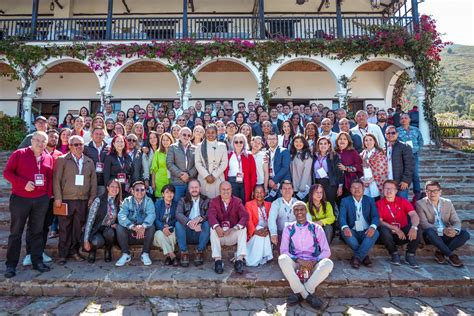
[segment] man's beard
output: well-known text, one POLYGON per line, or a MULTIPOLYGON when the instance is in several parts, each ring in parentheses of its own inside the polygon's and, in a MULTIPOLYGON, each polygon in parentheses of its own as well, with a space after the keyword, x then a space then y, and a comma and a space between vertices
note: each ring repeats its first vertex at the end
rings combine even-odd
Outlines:
POLYGON ((387 118, 383 117, 385 118, 377 118, 378 122, 382 122, 383 123, 387 121, 387 118))

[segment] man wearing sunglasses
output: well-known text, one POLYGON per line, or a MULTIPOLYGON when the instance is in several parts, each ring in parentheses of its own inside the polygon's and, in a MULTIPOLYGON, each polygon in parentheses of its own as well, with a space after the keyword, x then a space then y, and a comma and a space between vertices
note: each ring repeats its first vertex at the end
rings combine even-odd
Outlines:
POLYGON ((412 180, 415 164, 412 148, 408 145, 403 143, 398 140, 398 130, 393 126, 389 126, 386 130, 385 135, 387 139, 386 153, 388 162, 388 180, 395 180, 399 186, 397 195, 406 199, 408 199, 408 189, 412 180))
POLYGON ((115 266, 122 266, 131 261, 131 257, 129 249, 129 244, 143 244, 143 248, 141 256, 142 263, 146 266, 153 264, 149 255, 155 232, 155 226, 154 222, 156 218, 155 206, 151 198, 146 195, 145 183, 142 181, 135 181, 132 186, 132 195, 124 199, 118 214, 118 224, 116 228, 117 239, 121 249, 122 255, 116 263, 115 266))
POLYGON ((176 191, 173 201, 176 203, 185 195, 188 183, 191 179, 197 177, 197 170, 195 166, 195 146, 191 144, 192 131, 187 127, 183 127, 179 133, 179 141, 171 145, 168 151, 166 159, 166 163, 170 176, 170 183, 175 187, 176 191))
POLYGON ((62 203, 66 203, 68 212, 66 216, 58 216, 59 220, 59 259, 58 264, 62 265, 66 264, 68 256, 78 261, 85 261, 79 252, 82 230, 86 220, 87 210, 92 203, 96 196, 97 190, 97 181, 96 166, 92 159, 83 154, 84 148, 84 141, 82 137, 78 135, 73 135, 69 140, 69 153, 58 158, 54 168, 53 187, 54 191, 55 207, 61 207, 62 203))

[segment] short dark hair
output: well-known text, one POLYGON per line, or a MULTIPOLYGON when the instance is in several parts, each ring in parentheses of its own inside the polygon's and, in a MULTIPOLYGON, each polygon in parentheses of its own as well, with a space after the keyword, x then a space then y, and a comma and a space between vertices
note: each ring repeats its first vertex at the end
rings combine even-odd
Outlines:
POLYGON ((360 179, 356 178, 357 179, 353 179, 351 182, 351 186, 350 184, 351 188, 353 184, 359 184, 363 186, 364 186, 364 184, 360 179))
POLYGON ((174 195, 176 191, 176 190, 174 185, 170 184, 166 184, 166 185, 162 187, 161 191, 161 195, 162 194, 167 190, 173 193, 174 195))
POLYGON ((398 182, 394 180, 389 180, 391 179, 384 181, 383 185, 383 189, 384 188, 386 184, 393 184, 398 190, 398 182))
POLYGON ((47 130, 46 134, 53 133, 58 134, 59 136, 59 132, 55 129, 51 129, 47 130))
POLYGON ((441 190, 441 186, 439 182, 437 181, 427 181, 425 185, 425 189, 429 186, 435 186, 439 189, 441 190))
POLYGON ((289 180, 283 180, 281 183, 281 187, 280 188, 284 187, 283 186, 283 185, 288 184, 292 186, 293 188, 293 185, 291 181, 289 180))

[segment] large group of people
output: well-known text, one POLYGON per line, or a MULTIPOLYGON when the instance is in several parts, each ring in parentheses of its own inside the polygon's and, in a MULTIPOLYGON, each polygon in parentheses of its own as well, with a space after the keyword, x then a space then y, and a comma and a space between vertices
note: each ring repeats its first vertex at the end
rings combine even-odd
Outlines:
POLYGON ((150 252, 153 245, 160 248, 165 258, 164 265, 188 267, 191 259, 197 267, 205 262, 204 252, 210 241, 215 272, 219 274, 225 270, 221 247, 237 245, 233 263, 236 273, 243 273, 245 266, 260 266, 273 259, 273 246, 280 249, 278 262, 294 293, 287 299, 290 304, 305 299, 314 307, 321 307, 322 301, 314 295, 315 289, 332 271, 330 244, 338 233, 352 251, 351 266, 356 269, 373 266, 369 254, 376 241, 385 245, 392 264, 400 265, 402 261, 397 245, 407 244, 404 262, 417 269, 416 251, 422 239, 436 247, 435 260, 458 267, 464 264, 454 252, 470 238, 469 233, 464 230, 451 202, 441 197, 441 185, 434 181, 427 181, 423 198, 418 171, 423 139, 418 128, 416 110, 404 114, 400 108, 391 113, 370 105, 354 114, 355 121, 348 118, 345 109, 332 110, 320 104, 297 105, 290 102, 267 109, 257 102, 238 102, 236 112, 229 101, 203 105, 199 101, 185 110, 176 99, 169 110, 151 103, 144 108, 138 106, 114 114, 111 104, 104 104, 104 112, 90 114, 87 108, 82 108, 77 116, 67 115, 59 126, 57 118, 38 116, 35 120, 35 131, 27 136, 8 161, 3 175, 13 186, 10 200, 11 228, 8 244, 5 278, 15 277, 20 255, 22 233, 27 222, 26 247, 28 252, 22 263, 42 272, 49 272, 52 259, 43 251, 48 238, 59 238, 58 264, 63 265, 69 260, 96 262, 96 251, 103 248, 105 262, 113 261, 111 248, 117 243, 122 252, 115 266, 123 266, 132 260, 130 245, 142 245, 141 260, 144 265, 152 265, 150 252), (413 201, 407 201, 411 184, 413 188, 413 201), (197 245, 192 255, 189 250, 191 244, 197 245))

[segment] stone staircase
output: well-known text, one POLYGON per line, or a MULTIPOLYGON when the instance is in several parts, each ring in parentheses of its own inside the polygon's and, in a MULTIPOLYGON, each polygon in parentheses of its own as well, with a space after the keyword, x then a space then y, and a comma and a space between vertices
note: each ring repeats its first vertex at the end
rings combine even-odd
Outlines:
MULTIPOLYGON (((134 259, 129 267, 115 268, 113 263, 104 263, 102 259, 103 251, 98 251, 98 258, 95 264, 69 262, 64 266, 53 265, 53 270, 43 275, 29 269, 20 268, 18 276, 10 280, 3 280, 4 265, 0 262, 0 294, 7 295, 52 296, 161 296, 185 298, 190 297, 277 297, 286 295, 290 290, 275 260, 262 267, 256 268, 246 268, 246 272, 241 276, 232 272, 231 264, 226 261, 224 274, 218 275, 213 272, 209 248, 206 252, 207 262, 204 266, 187 268, 163 266, 163 257, 159 249, 153 249, 150 254, 155 263, 149 267, 143 267, 139 261, 140 248, 131 248, 134 259)), ((418 250, 417 254, 421 269, 414 270, 405 265, 398 267, 391 266, 388 260, 386 251, 382 245, 376 245, 370 254, 374 259, 374 267, 369 269, 363 267, 359 270, 352 269, 349 264, 350 252, 338 237, 331 244, 332 258, 335 263, 334 271, 318 290, 321 295, 328 297, 439 296, 474 296, 474 283, 472 279, 474 272, 474 187, 471 183, 474 179, 474 156, 452 151, 433 149, 426 149, 421 155, 421 166, 420 171, 423 182, 430 180, 439 180, 443 188, 443 196, 452 200, 463 222, 463 227, 470 230, 473 238, 458 251, 465 263, 465 267, 458 269, 445 265, 438 265, 433 260, 433 246, 425 246, 418 250)), ((10 215, 8 211, 9 185, 0 175, 0 258, 5 258, 10 215)), ((57 256, 57 239, 50 239, 45 251, 53 257, 57 256)), ((8 153, 0 153, 0 170, 1 174, 8 158, 8 153)), ((234 251, 230 248, 223 251, 224 259, 230 259, 234 251)), ((119 249, 115 248, 113 253, 115 260, 120 254, 119 249)), ((274 257, 277 258, 278 252, 274 249, 274 257)))

